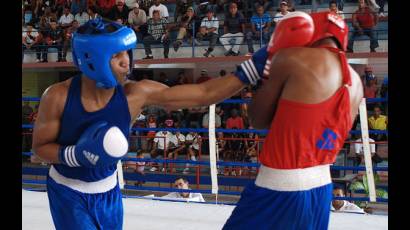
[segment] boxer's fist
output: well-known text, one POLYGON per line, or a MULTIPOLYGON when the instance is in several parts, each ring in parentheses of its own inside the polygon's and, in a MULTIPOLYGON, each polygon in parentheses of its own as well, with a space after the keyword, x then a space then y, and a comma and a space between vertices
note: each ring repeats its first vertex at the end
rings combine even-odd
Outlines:
POLYGON ((292 12, 283 17, 283 18, 277 25, 273 34, 272 35, 267 48, 268 56, 264 72, 264 76, 268 76, 271 62, 273 55, 279 50, 284 48, 297 47, 303 47, 308 45, 311 41, 313 37, 314 33, 314 23, 312 18, 309 14, 302 12, 292 12))
POLYGON ((256 52, 255 52, 249 60, 245 61, 240 65, 238 66, 236 71, 235 74, 240 80, 246 84, 249 84, 256 85, 257 81, 262 77, 264 69, 268 56, 267 50, 267 46, 265 46, 261 48, 256 52))
POLYGON ((59 156, 60 162, 71 167, 87 167, 91 168, 96 167, 101 167, 118 163, 116 162, 128 152, 128 142, 125 136, 118 127, 110 125, 106 122, 97 122, 86 129, 78 141, 76 145, 66 146, 60 146, 59 156))

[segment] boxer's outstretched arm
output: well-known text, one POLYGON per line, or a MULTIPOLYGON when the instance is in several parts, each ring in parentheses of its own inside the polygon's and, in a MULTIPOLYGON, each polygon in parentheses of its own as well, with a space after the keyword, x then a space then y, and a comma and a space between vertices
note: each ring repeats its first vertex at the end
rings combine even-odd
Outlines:
POLYGON ((32 147, 35 154, 43 161, 49 163, 60 163, 58 158, 58 154, 60 145, 54 142, 57 140, 60 125, 60 120, 63 109, 65 102, 65 98, 66 94, 62 93, 63 83, 61 83, 52 86, 45 91, 41 99, 37 119, 34 126, 33 135, 33 140, 32 147))
POLYGON ((213 79, 200 84, 192 84, 180 85, 172 87, 168 87, 158 82, 146 80, 140 81, 137 87, 133 87, 136 93, 143 91, 144 96, 145 94, 144 106, 153 105, 158 105, 170 110, 193 107, 210 105, 221 101, 237 93, 245 87, 246 85, 234 75, 230 75, 225 77, 213 79))

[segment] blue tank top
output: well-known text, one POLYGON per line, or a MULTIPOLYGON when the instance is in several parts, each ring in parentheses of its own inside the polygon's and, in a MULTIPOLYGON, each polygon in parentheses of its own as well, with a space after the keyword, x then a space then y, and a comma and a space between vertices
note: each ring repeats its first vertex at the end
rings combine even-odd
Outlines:
MULTIPOLYGON (((85 111, 81 101, 81 77, 79 74, 72 79, 63 113, 62 116, 60 130, 57 141, 60 145, 75 145, 77 141, 85 130, 88 127, 95 122, 104 120, 120 128, 120 129, 128 139, 129 135, 131 119, 127 100, 121 85, 116 86, 115 92, 105 107, 99 111, 89 112, 85 111)), ((61 164, 53 164, 56 170, 65 177, 90 182, 101 180, 113 174, 116 169, 116 164, 110 165, 106 167, 98 168, 71 167, 61 164)))

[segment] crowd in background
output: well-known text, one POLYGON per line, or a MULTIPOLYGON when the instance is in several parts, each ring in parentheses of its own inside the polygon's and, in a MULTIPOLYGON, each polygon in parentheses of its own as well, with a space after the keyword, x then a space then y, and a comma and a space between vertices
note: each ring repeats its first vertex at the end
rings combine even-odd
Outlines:
MULTIPOLYGON (((160 44, 164 49, 164 58, 168 58, 170 45, 177 52, 185 40, 189 44, 202 45, 203 41, 210 41, 202 56, 211 57, 215 46, 218 42, 225 48, 225 56, 235 56, 240 55, 239 50, 241 44, 246 43, 249 55, 254 52, 254 44, 261 42, 266 44, 275 26, 283 16, 293 12, 299 4, 309 3, 309 1, 270 0, 259 0, 255 1, 243 0, 176 0, 175 5, 174 15, 170 15, 167 2, 159 0, 51 0, 27 0, 22 2, 22 17, 23 24, 22 43, 23 51, 30 50, 36 53, 36 62, 48 62, 47 55, 50 47, 57 49, 58 57, 57 62, 66 62, 67 53, 71 45, 71 38, 74 31, 89 20, 100 17, 120 23, 133 28, 138 38, 139 43, 143 44, 146 55, 145 59, 153 59, 151 45, 160 44)), ((370 37, 370 51, 375 53, 378 46, 377 36, 374 30, 380 17, 384 17, 384 1, 377 1, 378 6, 374 0, 354 0, 358 5, 358 9, 352 14, 352 24, 354 29, 350 35, 348 52, 353 52, 353 45, 358 36, 366 36, 370 37)), ((343 0, 332 0, 328 2, 330 12, 343 16, 343 0)))

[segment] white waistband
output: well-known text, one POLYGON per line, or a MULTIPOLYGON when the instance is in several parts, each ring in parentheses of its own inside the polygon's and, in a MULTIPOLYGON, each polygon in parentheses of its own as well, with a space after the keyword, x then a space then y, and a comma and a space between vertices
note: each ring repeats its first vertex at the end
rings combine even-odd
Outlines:
POLYGON ((331 183, 330 169, 329 165, 323 165, 312 167, 300 169, 275 169, 271 168, 261 165, 255 183, 257 186, 273 190, 280 191, 301 191, 308 190, 322 186, 331 183))
POLYGON ((117 171, 116 171, 111 175, 101 180, 93 182, 87 182, 76 179, 74 179, 68 178, 62 175, 52 166, 50 168, 49 175, 56 183, 64 185, 72 189, 80 192, 89 194, 102 193, 106 192, 114 188, 117 184, 117 171))

